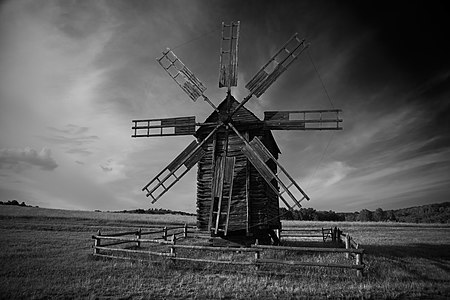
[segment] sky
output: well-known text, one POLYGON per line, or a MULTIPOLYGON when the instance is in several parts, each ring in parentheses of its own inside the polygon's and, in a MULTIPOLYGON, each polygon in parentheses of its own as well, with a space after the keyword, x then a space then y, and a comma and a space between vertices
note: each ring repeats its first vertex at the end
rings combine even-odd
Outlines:
POLYGON ((221 22, 240 21, 238 87, 231 89, 235 98, 241 101, 248 93, 244 86, 268 59, 296 32, 311 44, 307 51, 259 98, 254 97, 244 106, 262 119, 264 111, 277 110, 342 109, 343 131, 275 131, 274 136, 282 152, 279 161, 311 198, 303 207, 344 212, 381 208, 386 210, 449 201, 450 191, 450 73, 447 16, 443 1, 334 1, 134 1, 49 1, 13 0, 0 3, 0 201, 15 200, 39 207, 85 210, 111 210, 161 208, 195 212, 196 166, 154 205, 140 189, 149 181, 195 138, 191 136, 144 138, 131 138, 131 119, 195 116, 200 123, 213 111, 204 101, 192 102, 155 61, 168 46, 207 87, 205 94, 217 105, 226 97, 226 90, 218 88, 220 35, 221 22))

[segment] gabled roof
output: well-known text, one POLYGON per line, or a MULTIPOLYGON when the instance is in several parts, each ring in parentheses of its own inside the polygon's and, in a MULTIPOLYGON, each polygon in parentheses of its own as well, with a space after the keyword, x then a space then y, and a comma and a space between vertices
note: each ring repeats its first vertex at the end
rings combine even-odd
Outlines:
MULTIPOLYGON (((264 129, 264 121, 261 120, 249 110, 243 106, 232 116, 232 121, 238 128, 246 123, 252 124, 251 129, 264 129)), ((234 111, 239 104, 239 102, 230 94, 219 104, 218 108, 219 112, 226 114, 227 110, 228 97, 230 97, 230 111, 234 111)), ((217 111, 213 111, 213 113, 207 117, 204 123, 212 123, 219 122, 219 115, 217 111)), ((201 126, 196 132, 195 136, 200 136, 206 131, 212 130, 213 127, 207 126, 201 126)), ((276 148, 275 150, 279 153, 281 152, 270 130, 266 130, 268 136, 273 142, 276 148)))
MULTIPOLYGON (((263 125, 262 121, 250 111, 243 106, 232 116, 232 121, 240 123, 260 123, 263 125)), ((217 122, 219 119, 218 114, 215 110, 205 121, 205 123, 212 122, 217 122)), ((221 112, 226 113, 227 109, 227 100, 228 96, 219 104, 218 109, 221 112)), ((231 108, 230 109, 232 112, 240 103, 231 95, 229 95, 230 99, 231 108)))

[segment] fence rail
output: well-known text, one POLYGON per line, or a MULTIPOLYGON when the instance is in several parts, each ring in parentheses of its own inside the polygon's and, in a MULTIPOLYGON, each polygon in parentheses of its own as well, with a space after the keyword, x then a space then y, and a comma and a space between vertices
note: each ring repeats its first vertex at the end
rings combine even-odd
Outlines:
POLYGON ((347 234, 343 234, 338 228, 323 229, 309 229, 293 228, 285 229, 285 232, 314 232, 319 231, 331 236, 331 240, 345 244, 345 248, 298 247, 288 246, 280 246, 262 245, 254 244, 249 247, 222 247, 184 244, 179 244, 179 242, 199 232, 188 229, 195 229, 195 227, 185 225, 174 227, 163 227, 158 230, 146 231, 141 230, 103 234, 99 230, 97 234, 91 237, 94 241, 93 252, 95 256, 111 258, 132 259, 132 257, 114 255, 114 253, 131 254, 144 254, 147 256, 157 256, 166 258, 172 260, 219 264, 238 265, 253 265, 257 267, 263 265, 310 266, 355 269, 358 276, 362 276, 364 267, 363 258, 364 249, 359 249, 359 245, 347 234), (268 256, 278 251, 313 252, 336 253, 344 253, 349 263, 335 263, 308 261, 273 259, 268 256), (180 253, 176 250, 186 250, 206 252, 251 253, 253 257, 246 260, 227 260, 187 257, 184 253, 180 253), (160 249, 156 250, 142 249, 143 243, 150 247, 155 247, 159 246, 160 249), (134 249, 113 247, 114 246, 128 244, 134 249), (156 237, 148 238, 141 238, 145 235, 157 235, 156 237), (262 254, 265 258, 261 258, 262 254))
POLYGON ((331 228, 320 228, 322 229, 309 228, 287 227, 282 229, 284 230, 279 230, 279 234, 280 242, 282 238, 283 239, 290 239, 295 238, 293 239, 316 240, 321 240, 324 242, 328 241, 337 242, 339 241, 340 234, 343 233, 337 227, 331 228))

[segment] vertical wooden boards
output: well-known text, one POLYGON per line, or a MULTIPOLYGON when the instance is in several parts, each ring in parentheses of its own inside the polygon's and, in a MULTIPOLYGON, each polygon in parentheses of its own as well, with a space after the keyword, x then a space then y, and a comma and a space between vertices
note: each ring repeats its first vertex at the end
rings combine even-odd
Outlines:
MULTIPOLYGON (((197 177, 197 223, 200 229, 205 230, 215 229, 216 214, 213 217, 211 209, 217 212, 218 200, 213 201, 214 194, 217 199, 220 193, 213 185, 217 185, 219 181, 215 177, 214 173, 221 169, 213 166, 219 164, 224 154, 225 134, 224 129, 216 133, 216 138, 211 140, 203 146, 206 154, 199 162, 199 167, 197 177)), ((231 173, 231 162, 224 163, 224 170, 227 169, 224 175, 224 196, 229 195, 229 190, 232 192, 231 197, 231 202, 224 198, 221 204, 221 210, 224 214, 228 213, 228 205, 230 205, 228 231, 245 230, 247 226, 247 209, 245 199, 246 195, 245 193, 246 159, 240 150, 243 144, 241 140, 234 134, 230 134, 228 144, 228 156, 225 160, 235 159, 234 169, 231 173), (232 191, 230 189, 232 185, 232 191)), ((225 216, 220 222, 221 226, 226 224, 225 216)))

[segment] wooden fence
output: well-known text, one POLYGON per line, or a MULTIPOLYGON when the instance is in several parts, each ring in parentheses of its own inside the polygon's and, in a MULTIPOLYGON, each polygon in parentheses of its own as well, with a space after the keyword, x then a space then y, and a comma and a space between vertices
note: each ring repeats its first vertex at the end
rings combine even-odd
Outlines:
MULTIPOLYGON (((207 236, 203 233, 193 230, 195 227, 185 225, 177 227, 166 227, 156 228, 146 231, 140 229, 133 231, 103 234, 100 231, 91 237, 94 241, 93 252, 95 256, 112 258, 133 259, 132 254, 143 254, 147 256, 157 256, 173 260, 218 264, 237 265, 251 265, 255 266, 268 265, 303 266, 328 267, 338 268, 355 269, 358 276, 362 276, 364 267, 363 258, 364 249, 360 249, 350 236, 342 233, 338 228, 327 229, 333 240, 345 244, 345 248, 300 247, 286 246, 282 246, 260 245, 256 243, 248 247, 223 247, 185 244, 179 243, 188 238, 201 235, 207 236), (347 259, 345 263, 334 263, 310 261, 290 260, 274 259, 267 256, 279 251, 289 251, 309 253, 343 253, 347 259), (210 253, 217 252, 253 254, 252 257, 239 260, 232 260, 197 258, 198 257, 206 257, 206 255, 198 255, 197 251, 210 253), (182 250, 190 250, 197 254, 195 257, 183 255, 182 250), (112 247, 128 243, 128 247, 122 248, 112 247), (150 248, 150 249, 143 249, 144 244, 150 248), (119 254, 129 254, 129 256, 120 256, 119 254), (156 250, 150 250, 152 248, 159 248, 156 250), (148 238, 143 238, 146 236, 152 236, 148 238)), ((326 232, 322 228, 321 232, 326 232)))
POLYGON ((338 228, 320 228, 322 229, 310 228, 288 227, 278 231, 278 236, 280 240, 285 239, 291 239, 313 241, 321 241, 325 242, 330 241, 334 242, 338 241, 338 228))

